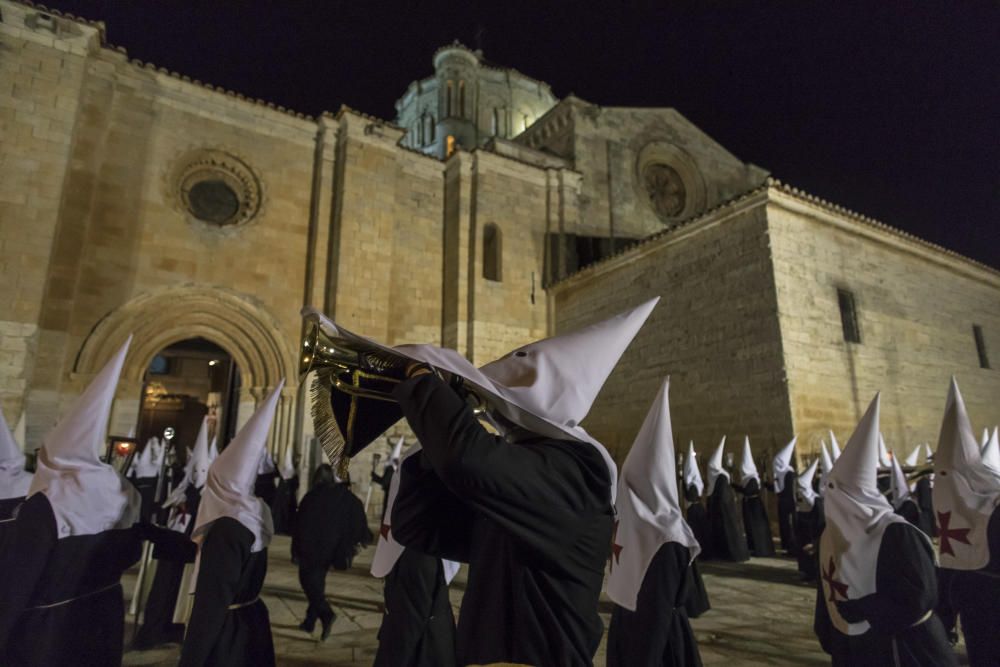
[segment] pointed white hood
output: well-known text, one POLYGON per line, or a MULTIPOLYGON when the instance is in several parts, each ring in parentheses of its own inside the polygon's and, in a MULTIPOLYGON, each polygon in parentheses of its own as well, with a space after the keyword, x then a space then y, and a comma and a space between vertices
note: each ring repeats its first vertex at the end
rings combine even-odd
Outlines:
POLYGON ((783 448, 782 448, 774 458, 772 464, 773 481, 776 493, 781 493, 784 489, 786 473, 795 470, 791 463, 797 439, 797 435, 783 448))
POLYGON ((998 437, 998 429, 994 428, 993 432, 986 444, 982 449, 981 457, 984 465, 991 468, 996 474, 1000 475, 1000 437, 998 437))
POLYGON ((841 450, 839 444, 833 431, 829 429, 830 441, 831 439, 830 448, 831 457, 834 463, 838 460, 841 455, 841 450))
POLYGON ((689 548, 692 560, 701 549, 680 508, 677 485, 676 462, 668 400, 669 378, 663 383, 623 464, 616 507, 618 519, 614 536, 614 547, 607 587, 607 594, 617 605, 635 611, 637 596, 650 563, 663 544, 676 542, 689 548))
MULTIPOLYGON (((380 530, 375 552, 370 570, 372 575, 378 578, 383 578, 389 574, 406 548, 394 539, 391 529, 391 520, 392 512, 399 489, 402 472, 402 462, 422 449, 419 442, 409 448, 400 458, 400 473, 393 476, 390 481, 383 520, 380 530)), ((459 570, 460 563, 441 558, 443 567, 446 584, 450 583, 459 570)), ((401 436, 399 443, 404 440, 401 436)))
POLYGON ((821 441, 820 472, 819 493, 820 497, 824 495, 825 483, 832 471, 834 462, 828 451, 825 441, 821 441))
POLYGON ((397 441, 390 455, 388 464, 393 466, 394 469, 398 468, 401 461, 401 455, 405 440, 405 436, 400 436, 397 441))
POLYGON ((892 462, 892 458, 890 455, 883 436, 880 432, 879 434, 878 443, 878 457, 879 467, 883 469, 887 469, 891 468, 892 462))
POLYGON ((277 471, 275 463, 270 451, 265 449, 258 463, 257 475, 265 475, 274 473, 277 471))
POLYGON ((915 467, 919 465, 919 457, 922 449, 922 445, 917 445, 905 459, 904 462, 907 467, 915 467))
POLYGON ((209 468, 212 462, 208 440, 208 418, 204 417, 198 432, 192 452, 191 459, 189 481, 198 489, 202 488, 205 484, 207 480, 209 468))
POLYGON ((569 333, 557 335, 522 347, 478 369, 457 351, 430 345, 406 345, 390 348, 346 330, 313 309, 305 308, 302 316, 315 319, 324 331, 335 337, 357 340, 387 351, 395 356, 402 355, 461 377, 487 399, 488 408, 529 431, 543 436, 585 442, 596 448, 608 466, 611 483, 611 501, 615 496, 617 467, 607 450, 579 425, 589 411, 601 388, 620 358, 659 301, 658 297, 611 318, 569 333))
POLYGON ((96 534, 107 530, 131 527, 139 518, 140 498, 136 488, 111 466, 100 461, 99 453, 106 438, 111 409, 118 381, 131 340, 131 336, 97 375, 71 409, 48 435, 38 453, 37 468, 28 495, 43 493, 49 501, 56 519, 58 538, 96 534))
POLYGON ((817 472, 820 463, 820 459, 815 459, 810 466, 805 469, 801 474, 796 477, 796 511, 805 512, 811 511, 814 506, 818 494, 813 488, 813 480, 817 472))
POLYGON ((850 635, 861 635, 869 629, 869 622, 848 623, 841 616, 834 601, 848 599, 855 600, 875 592, 878 555, 885 529, 893 523, 906 521, 896 513, 877 487, 879 410, 879 396, 876 395, 835 464, 827 484, 824 499, 826 526, 820 541, 819 559, 823 596, 833 624, 840 632, 850 635))
POLYGON ((988 427, 984 427, 980 444, 980 450, 985 449, 986 446, 989 440, 990 435, 988 427))
POLYGON ((284 384, 283 379, 262 403, 236 436, 210 466, 191 538, 203 536, 214 521, 224 517, 234 518, 254 534, 253 553, 267 548, 273 535, 273 525, 270 510, 264 501, 254 495, 254 487, 261 455, 265 449, 269 433, 284 384))
POLYGON ((295 477, 297 473, 294 463, 294 445, 290 442, 286 445, 282 463, 279 469, 279 474, 282 479, 288 481, 295 477))
POLYGON ((25 457, 21 450, 17 445, 9 429, 1 411, 0 412, 0 500, 23 497, 27 495, 33 476, 24 469, 25 457))
POLYGON ((892 496, 892 504, 897 511, 911 495, 910 485, 902 468, 898 461, 898 457, 894 455, 891 462, 892 475, 890 481, 890 489, 892 496))
POLYGON ((725 476, 728 481, 730 476, 723 466, 723 459, 726 436, 723 436, 721 441, 708 461, 706 470, 707 482, 706 495, 711 496, 714 490, 716 481, 721 476, 725 476))
POLYGON ((159 472, 159 466, 156 461, 156 439, 151 437, 147 442, 143 450, 134 457, 130 472, 137 478, 148 478, 157 476, 159 472))
POLYGON ((1000 474, 983 464, 979 447, 972 430, 963 400, 956 381, 952 378, 934 462, 935 478, 933 490, 933 503, 939 529, 941 567, 960 570, 977 570, 986 566, 991 559, 987 531, 989 520, 1000 502, 1000 474))
POLYGON ((755 462, 754 461, 750 445, 749 437, 745 436, 742 458, 740 464, 740 476, 741 478, 740 485, 745 486, 751 479, 755 479, 760 485, 760 476, 755 462))
POLYGON ((925 463, 933 463, 935 453, 931 448, 929 443, 925 442, 923 446, 925 454, 925 463))
POLYGON ((694 485, 699 496, 703 495, 704 491, 704 485, 697 462, 697 455, 694 448, 693 441, 689 442, 689 449, 684 461, 683 476, 685 489, 690 486, 694 485))

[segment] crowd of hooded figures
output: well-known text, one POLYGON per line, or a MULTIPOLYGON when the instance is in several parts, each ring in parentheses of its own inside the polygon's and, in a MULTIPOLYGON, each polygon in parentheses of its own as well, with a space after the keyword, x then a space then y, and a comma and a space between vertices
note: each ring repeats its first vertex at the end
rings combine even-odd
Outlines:
MULTIPOLYGON (((736 561, 777 555, 768 506, 775 507, 779 551, 797 560, 802 580, 816 584, 814 631, 834 665, 957 665, 953 646, 961 628, 971 666, 1000 665, 1000 482, 1000 449, 996 429, 977 442, 956 381, 950 385, 936 451, 920 446, 902 460, 889 451, 879 429, 880 396, 876 395, 842 449, 831 430, 808 467, 796 471, 795 438, 775 454, 762 477, 746 437, 737 468, 722 441, 706 461, 704 481, 693 445, 675 452, 667 378, 663 380, 620 469, 602 445, 580 426, 612 370, 656 306, 656 299, 594 325, 530 344, 478 369, 456 352, 426 344, 381 349, 406 358, 391 394, 416 442, 404 451, 401 438, 381 475, 372 476, 386 491, 371 573, 384 580, 385 605, 375 663, 380 666, 526 665, 536 667, 591 665, 605 629, 597 607, 603 589, 613 604, 607 639, 608 666, 701 665, 700 651, 690 621, 711 608, 697 563, 706 560, 736 561), (468 564, 467 582, 456 622, 447 589, 463 563, 468 564), (475 410, 468 393, 474 392, 486 410, 475 410)), ((0 422, 0 654, 2 665, 118 665, 123 660, 125 605, 121 574, 138 562, 156 570, 147 591, 139 585, 130 602, 145 613, 130 646, 140 649, 179 641, 181 665, 274 665, 275 656, 267 607, 261 597, 271 539, 276 532, 288 533, 307 604, 302 631, 328 637, 335 615, 324 593, 328 569, 347 570, 361 547, 371 542, 363 505, 329 464, 314 469, 308 492, 297 505, 297 474, 289 450, 279 467, 265 450, 283 381, 260 402, 255 413, 220 452, 205 419, 186 462, 170 474, 164 442, 150 439, 124 475, 99 456, 129 341, 119 350, 45 438, 32 474, 5 423, 0 422)), ((380 347, 321 317, 321 324, 341 337, 380 347)))

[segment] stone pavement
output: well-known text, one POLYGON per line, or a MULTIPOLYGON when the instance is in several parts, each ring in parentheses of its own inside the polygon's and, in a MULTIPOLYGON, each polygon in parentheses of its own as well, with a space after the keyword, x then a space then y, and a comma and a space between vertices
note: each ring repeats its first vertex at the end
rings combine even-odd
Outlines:
MULTIPOLYGON (((830 661, 819 646, 811 630, 816 589, 799 583, 794 559, 762 558, 741 564, 703 563, 702 572, 714 609, 692 621, 705 665, 777 665, 830 665, 830 661)), ((328 573, 326 593, 338 616, 328 641, 318 642, 318 627, 312 638, 298 629, 307 605, 297 581, 297 569, 290 562, 288 537, 276 536, 269 553, 269 568, 262 596, 270 612, 278 666, 370 667, 374 658, 381 615, 382 585, 367 572, 374 549, 363 550, 350 571, 328 573)), ((124 665, 175 666, 178 655, 177 645, 151 651, 126 653, 124 665)), ((451 599, 457 613, 464 587, 466 571, 464 567, 451 586, 451 599)), ((612 605, 604 598, 600 609, 607 627, 612 605)), ((125 578, 126 595, 131 595, 134 570, 125 578)), ((603 641, 594 664, 605 665, 603 641)))

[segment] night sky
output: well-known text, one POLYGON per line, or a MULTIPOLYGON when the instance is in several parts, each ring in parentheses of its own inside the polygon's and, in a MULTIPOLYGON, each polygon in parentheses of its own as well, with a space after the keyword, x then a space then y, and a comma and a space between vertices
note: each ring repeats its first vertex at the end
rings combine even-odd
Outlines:
POLYGON ((343 104, 392 121, 395 101, 411 81, 431 75, 433 50, 456 39, 473 48, 481 46, 487 59, 548 82, 559 97, 570 93, 605 106, 674 107, 742 160, 760 165, 785 182, 1000 269, 1000 2, 929 1, 819 2, 661 2, 659 11, 594 11, 582 3, 463 2, 448 7, 415 1, 407 8, 369 2, 183 2, 159 0, 50 0, 50 7, 106 22, 109 43, 126 47, 130 56, 308 114, 337 110, 343 104))

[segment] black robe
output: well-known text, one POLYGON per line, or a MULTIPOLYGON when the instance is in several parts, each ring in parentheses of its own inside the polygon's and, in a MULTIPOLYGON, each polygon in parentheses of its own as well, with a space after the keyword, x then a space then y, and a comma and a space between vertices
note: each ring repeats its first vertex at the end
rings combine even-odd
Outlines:
POLYGON ((795 540, 799 548, 796 556, 798 568, 803 581, 815 581, 819 575, 818 570, 818 556, 819 538, 825 526, 824 507, 822 497, 816 497, 812 508, 809 512, 796 511, 795 540))
POLYGON ((396 470, 390 465, 386 465, 381 476, 373 472, 371 474, 371 479, 379 485, 383 492, 382 499, 383 506, 381 515, 380 516, 384 518, 388 500, 388 493, 392 478, 396 470))
POLYGON ((455 625, 441 559, 423 554, 411 549, 405 549, 385 580, 385 611, 378 635, 379 643, 373 667, 456 667, 455 644, 455 625))
POLYGON ((224 517, 212 522, 201 547, 194 603, 179 661, 179 667, 210 665, 214 667, 268 667, 276 664, 267 607, 259 597, 267 569, 267 548, 257 552, 250 551, 254 541, 253 533, 235 519, 224 517))
POLYGON ((122 660, 125 609, 120 579, 123 572, 140 558, 143 533, 139 527, 57 539, 57 526, 52 507, 44 493, 37 493, 23 503, 6 539, 7 543, 0 559, 0 649, 0 665, 118 665, 122 660))
POLYGON ((708 549, 712 558, 736 562, 749 560, 746 537, 741 530, 738 521, 734 494, 728 478, 721 474, 716 480, 713 491, 708 502, 709 544, 708 549))
POLYGON ((158 477, 130 477, 129 480, 138 491, 141 499, 140 520, 145 523, 150 522, 155 510, 155 494, 158 477))
POLYGON ((460 665, 509 662, 550 667, 590 666, 604 630, 597 608, 611 542, 613 519, 610 491, 610 473, 600 453, 590 444, 537 437, 512 444, 484 431, 466 402, 438 377, 426 374, 399 384, 393 393, 424 450, 406 459, 391 522, 397 541, 421 552, 471 564, 457 628, 457 656, 460 665))
POLYGON ((797 472, 789 470, 784 477, 784 485, 781 491, 777 493, 777 498, 779 533, 781 547, 787 554, 796 555, 798 551, 798 546, 795 541, 795 526, 796 502, 795 493, 797 472))
POLYGON ((686 520, 699 544, 702 548, 699 558, 705 560, 710 559, 709 549, 711 545, 709 523, 707 511, 703 503, 696 496, 694 501, 690 501, 686 513, 686 520))
POLYGON ((932 488, 931 483, 930 476, 926 475, 918 480, 915 485, 913 494, 920 512, 920 517, 918 525, 926 534, 933 537, 937 537, 937 529, 933 506, 932 488))
POLYGON ((635 613, 615 604, 610 621, 607 645, 607 667, 700 667, 701 663, 697 642, 689 622, 685 607, 690 591, 689 587, 690 579, 687 575, 690 553, 689 548, 674 542, 662 545, 648 567, 638 594, 635 613))
POLYGON ((0 500, 0 555, 4 554, 6 536, 13 532, 13 524, 17 508, 24 502, 25 497, 16 497, 14 498, 4 499, 0 500))
POLYGON ((831 655, 833 667, 883 667, 896 665, 902 667, 946 667, 957 665, 957 659, 949 644, 942 622, 933 612, 938 596, 933 551, 925 537, 907 523, 894 523, 886 528, 877 559, 876 582, 877 592, 862 598, 838 603, 841 615, 850 622, 868 621, 871 626, 864 634, 853 636, 844 634, 832 626, 821 583, 818 588, 814 626, 814 630, 824 650, 831 655))
POLYGON ((776 555, 767 512, 760 495, 760 485, 756 479, 750 479, 747 484, 738 489, 742 494, 742 512, 744 528, 746 532, 747 542, 750 553, 756 557, 768 557, 776 555))
POLYGON ((973 667, 1000 665, 1000 634, 997 630, 997 625, 1000 620, 1000 509, 996 509, 991 516, 987 530, 990 552, 990 560, 984 569, 972 571, 942 569, 945 580, 942 590, 945 606, 950 608, 961 618, 961 626, 968 652, 969 664, 973 667))
POLYGON ((294 530, 294 522, 298 507, 297 494, 300 479, 296 475, 287 481, 280 477, 271 509, 274 530, 276 534, 292 535, 294 530))
POLYGON ((711 606, 705 585, 698 566, 698 560, 697 558, 691 562, 687 572, 689 594, 687 596, 684 603, 685 609, 689 618, 697 618, 711 609, 711 606))
POLYGON ((276 492, 276 486, 279 476, 277 471, 261 474, 256 477, 254 489, 254 495, 263 499, 269 508, 273 503, 276 492))

